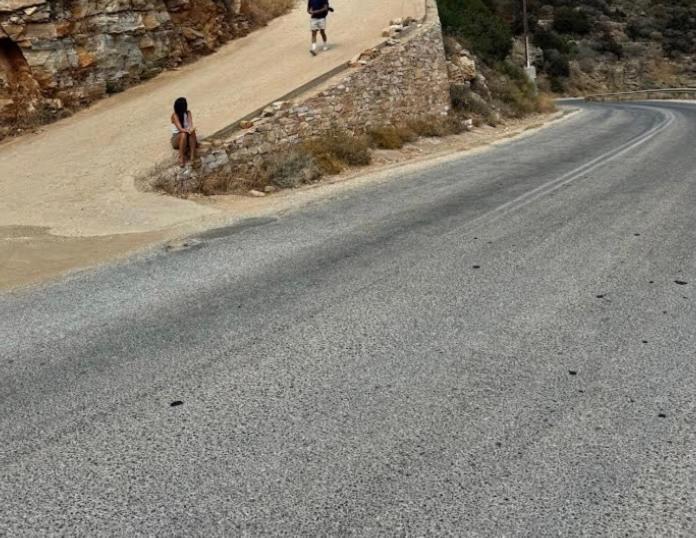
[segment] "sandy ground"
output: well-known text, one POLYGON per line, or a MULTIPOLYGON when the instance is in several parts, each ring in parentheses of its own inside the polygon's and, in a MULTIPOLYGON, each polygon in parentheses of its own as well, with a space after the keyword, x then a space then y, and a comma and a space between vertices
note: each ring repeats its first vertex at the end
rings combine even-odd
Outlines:
MULTIPOLYGON (((371 166, 351 170, 322 182, 295 190, 280 192, 265 198, 252 198, 239 196, 193 197, 184 203, 197 209, 206 217, 173 223, 168 228, 144 232, 90 237, 62 237, 49 234, 48 228, 12 225, 0 227, 0 290, 31 284, 60 275, 70 270, 87 267, 114 260, 140 249, 154 245, 158 248, 175 247, 188 240, 183 238, 193 235, 206 228, 227 225, 232 221, 265 216, 296 210, 307 204, 371 182, 392 180, 396 171, 402 174, 461 156, 462 152, 480 151, 513 137, 531 134, 548 122, 563 117, 560 113, 550 116, 538 116, 511 122, 499 128, 482 127, 468 133, 444 138, 422 139, 397 151, 376 151, 371 166)), ((167 197, 158 196, 159 203, 166 204, 171 200, 167 197)))
POLYGON ((329 30, 332 49, 314 58, 309 55, 308 18, 299 1, 297 10, 272 22, 268 27, 227 45, 215 54, 100 102, 94 106, 41 131, 0 145, 0 227, 28 226, 46 228, 53 235, 78 237, 129 234, 147 232, 214 215, 217 210, 194 202, 137 191, 133 180, 173 154, 169 144, 169 115, 174 98, 183 95, 188 98, 200 135, 210 134, 337 66, 382 40, 381 31, 392 18, 408 16, 421 17, 424 12, 424 0, 335 0, 329 30))

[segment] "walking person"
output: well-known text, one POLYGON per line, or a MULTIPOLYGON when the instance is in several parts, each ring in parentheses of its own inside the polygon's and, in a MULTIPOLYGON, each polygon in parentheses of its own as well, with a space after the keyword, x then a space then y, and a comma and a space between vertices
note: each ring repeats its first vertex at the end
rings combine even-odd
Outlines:
POLYGON ((179 97, 174 104, 174 111, 171 116, 172 130, 171 142, 173 149, 178 150, 179 156, 179 164, 182 168, 186 165, 188 156, 189 162, 193 162, 196 157, 197 141, 196 130, 193 124, 192 112, 188 109, 187 100, 183 97, 179 97))
POLYGON ((323 49, 324 51, 328 50, 328 42, 326 32, 326 20, 330 11, 333 11, 329 4, 329 0, 308 0, 308 12, 311 17, 310 26, 312 41, 310 52, 313 56, 317 56, 317 33, 320 33, 323 41, 323 49))

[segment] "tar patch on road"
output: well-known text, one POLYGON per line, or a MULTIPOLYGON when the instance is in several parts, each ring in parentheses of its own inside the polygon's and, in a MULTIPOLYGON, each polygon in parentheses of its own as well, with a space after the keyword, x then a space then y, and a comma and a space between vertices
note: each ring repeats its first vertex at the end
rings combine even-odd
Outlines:
POLYGON ((688 283, 688 282, 680 280, 675 280, 674 282, 678 285, 683 286, 687 285, 688 283))
POLYGON ((177 400, 170 403, 170 407, 177 407, 183 405, 183 401, 177 400))
POLYGON ((213 229, 202 233, 197 236, 200 240, 210 240, 228 237, 249 229, 271 224, 276 222, 280 219, 273 217, 269 217, 265 218, 250 218, 231 225, 213 229))
POLYGON ((200 249, 204 246, 203 242, 196 239, 185 239, 187 240, 173 241, 164 246, 164 250, 169 253, 183 252, 200 249))

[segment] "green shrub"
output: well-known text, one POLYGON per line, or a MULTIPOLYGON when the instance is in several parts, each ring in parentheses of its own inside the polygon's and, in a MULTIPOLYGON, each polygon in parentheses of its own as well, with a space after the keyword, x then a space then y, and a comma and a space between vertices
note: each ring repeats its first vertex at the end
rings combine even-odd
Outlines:
POLYGON ((568 56, 557 50, 553 49, 544 51, 544 70, 552 77, 568 77, 570 74, 570 65, 568 56))
POLYGON ((444 31, 465 40, 470 44, 473 52, 489 60, 502 60, 507 57, 512 48, 512 35, 511 30, 494 12, 483 0, 437 0, 444 31))
POLYGON ((556 9, 554 16, 554 21, 553 26, 556 31, 562 34, 573 34, 584 35, 589 33, 591 29, 591 24, 588 16, 584 11, 567 6, 563 6, 556 9))
POLYGON ((517 66, 501 64, 496 71, 489 76, 488 84, 491 92, 505 116, 514 117, 521 117, 539 111, 539 100, 534 86, 517 66))
POLYGON ((614 55, 620 59, 624 57, 624 49, 622 45, 616 41, 612 34, 608 32, 604 32, 594 45, 595 50, 601 53, 609 53, 614 55))
POLYGON ((571 45, 566 38, 563 37, 552 31, 540 30, 533 37, 533 44, 543 50, 552 50, 554 49, 563 53, 567 54, 571 52, 571 45))
POLYGON ((477 115, 485 118, 489 116, 492 112, 490 104, 479 95, 468 88, 457 85, 451 85, 450 92, 453 109, 458 112, 467 112, 473 115, 477 115))
POLYGON ((550 77, 550 88, 553 93, 561 94, 565 92, 565 84, 563 80, 557 77, 550 77))

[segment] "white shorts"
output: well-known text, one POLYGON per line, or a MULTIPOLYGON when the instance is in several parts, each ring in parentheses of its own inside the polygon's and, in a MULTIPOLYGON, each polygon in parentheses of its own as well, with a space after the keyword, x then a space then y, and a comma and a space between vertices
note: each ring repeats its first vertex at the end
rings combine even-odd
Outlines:
POLYGON ((312 31, 316 31, 325 30, 326 28, 326 18, 311 18, 310 21, 310 30, 312 31))

